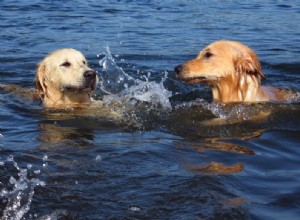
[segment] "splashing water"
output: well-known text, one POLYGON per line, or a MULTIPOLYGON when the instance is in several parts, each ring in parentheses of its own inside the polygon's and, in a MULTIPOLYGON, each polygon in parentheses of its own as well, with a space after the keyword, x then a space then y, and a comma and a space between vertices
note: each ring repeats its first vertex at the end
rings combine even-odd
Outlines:
POLYGON ((252 116, 258 111, 255 111, 255 108, 251 106, 245 106, 245 105, 241 103, 230 106, 226 105, 226 104, 214 101, 210 105, 209 103, 209 108, 208 108, 216 117, 227 120, 236 119, 240 119, 247 120, 251 119, 251 115, 252 116))
POLYGON ((300 92, 296 91, 286 102, 287 103, 300 103, 300 92))
POLYGON ((150 75, 144 76, 144 80, 134 78, 123 71, 123 69, 117 66, 111 54, 109 47, 105 47, 105 57, 98 62, 103 68, 103 73, 100 77, 101 79, 100 86, 101 90, 107 93, 109 95, 104 96, 103 101, 107 103, 114 101, 130 100, 131 104, 136 104, 138 101, 147 102, 153 105, 152 107, 159 107, 165 110, 171 110, 171 104, 169 99, 173 94, 165 88, 163 84, 167 77, 167 73, 165 73, 160 82, 153 81, 149 81, 150 75))
POLYGON ((125 89, 134 84, 135 82, 134 78, 130 77, 129 75, 125 73, 121 67, 118 67, 110 51, 110 47, 105 47, 105 57, 99 61, 100 66, 104 67, 103 68, 103 72, 100 77, 101 79, 100 84, 100 88, 105 92, 108 94, 117 94, 121 92, 125 89))
POLYGON ((193 106, 199 106, 209 111, 216 117, 222 119, 229 120, 236 119, 249 120, 254 116, 260 112, 266 110, 265 106, 256 104, 250 105, 246 105, 242 103, 234 104, 227 104, 216 101, 214 101, 211 103, 208 102, 203 99, 198 98, 196 99, 188 102, 184 102, 176 105, 174 109, 186 108, 190 108, 193 106))
POLYGON ((9 166, 11 163, 18 173, 18 178, 11 176, 8 184, 8 188, 2 188, 0 192, 0 196, 3 200, 8 202, 3 212, 1 219, 6 220, 17 220, 22 219, 25 214, 29 211, 31 203, 33 198, 34 192, 34 188, 37 186, 45 186, 45 182, 42 181, 37 178, 28 178, 28 171, 32 168, 31 164, 27 165, 27 169, 23 169, 18 166, 17 162, 15 162, 13 156, 9 156, 5 161, 0 161, 0 166, 9 166))
MULTIPOLYGON (((98 62, 103 67, 103 71, 99 78, 101 79, 100 86, 101 90, 106 93, 103 98, 104 103, 108 104, 118 102, 125 106, 129 104, 134 108, 136 103, 143 102, 150 104, 150 108, 148 113, 153 109, 161 111, 161 110, 169 112, 172 108, 169 98, 172 96, 172 92, 167 90, 163 85, 167 78, 167 73, 165 72, 160 82, 150 80, 151 74, 149 73, 141 78, 134 78, 133 76, 129 75, 120 67, 116 63, 110 51, 109 47, 106 47, 104 53, 105 57, 98 62)), ((250 119, 261 111, 267 111, 266 106, 252 105, 246 105, 242 103, 236 104, 225 104, 220 102, 214 101, 211 103, 199 98, 198 99, 188 102, 181 103, 174 106, 174 110, 182 108, 189 108, 193 106, 199 106, 211 112, 215 117, 226 120, 237 119, 248 120, 250 119)), ((299 101, 299 93, 298 93, 288 102, 295 102, 299 101)), ((130 114, 139 114, 136 112, 130 112, 130 114)), ((128 109, 125 109, 125 114, 128 113, 128 109)))

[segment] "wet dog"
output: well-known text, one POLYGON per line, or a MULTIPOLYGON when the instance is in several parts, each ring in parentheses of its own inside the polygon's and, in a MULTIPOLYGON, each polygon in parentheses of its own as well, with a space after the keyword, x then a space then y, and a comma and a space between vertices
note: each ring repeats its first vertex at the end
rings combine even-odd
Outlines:
POLYGON ((204 83, 210 86, 212 90, 212 95, 213 99, 224 103, 231 102, 254 102, 277 101, 285 101, 289 99, 293 96, 292 92, 288 90, 267 86, 261 86, 261 80, 264 76, 257 55, 248 47, 236 41, 231 41, 221 40, 211 44, 202 50, 196 58, 179 66, 175 67, 176 77, 190 84, 204 83))
POLYGON ((21 98, 21 101, 32 101, 34 99, 40 100, 43 105, 47 110, 46 113, 47 117, 54 117, 56 121, 62 118, 71 118, 81 116, 89 116, 93 118, 102 119, 106 121, 107 119, 111 120, 115 123, 122 123, 122 116, 123 112, 116 107, 104 104, 102 100, 94 100, 92 96, 96 89, 98 82, 99 81, 95 71, 90 68, 86 59, 82 53, 74 49, 65 48, 54 51, 48 54, 38 65, 35 78, 35 88, 25 88, 18 85, 10 84, 4 84, 0 83, 0 90, 10 93, 17 94, 16 98, 21 98))
POLYGON ((58 108, 75 107, 88 104, 92 102, 92 94, 95 89, 98 82, 98 78, 95 72, 89 67, 86 59, 81 52, 74 49, 59 49, 47 55, 38 65, 36 76, 36 90, 34 94, 34 98, 41 99, 45 107, 53 107, 58 108))

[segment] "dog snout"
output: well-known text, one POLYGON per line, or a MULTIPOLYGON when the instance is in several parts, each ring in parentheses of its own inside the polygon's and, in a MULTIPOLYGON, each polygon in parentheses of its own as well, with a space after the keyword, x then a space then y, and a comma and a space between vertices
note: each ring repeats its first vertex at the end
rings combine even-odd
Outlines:
POLYGON ((182 69, 182 65, 179 65, 175 67, 174 70, 177 76, 181 71, 182 69))
POLYGON ((92 70, 87 70, 83 75, 85 79, 85 88, 89 88, 93 90, 94 90, 96 85, 97 85, 97 77, 96 73, 92 70))
POLYGON ((96 78, 96 73, 94 71, 90 70, 87 71, 83 73, 85 74, 83 74, 86 79, 92 80, 96 78))

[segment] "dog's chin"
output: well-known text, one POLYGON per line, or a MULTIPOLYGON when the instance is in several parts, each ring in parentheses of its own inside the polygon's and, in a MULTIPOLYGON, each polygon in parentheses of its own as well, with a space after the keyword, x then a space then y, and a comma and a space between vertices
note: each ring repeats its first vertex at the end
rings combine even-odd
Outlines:
POLYGON ((90 93, 94 91, 96 85, 92 84, 94 85, 80 85, 82 86, 74 85, 67 85, 62 87, 61 90, 61 91, 65 91, 77 93, 90 93))
POLYGON ((178 78, 186 83, 191 84, 207 83, 208 83, 208 81, 206 77, 180 77, 178 78))
POLYGON ((76 84, 72 85, 72 84, 63 85, 61 88, 62 91, 76 92, 79 93, 79 92, 84 93, 89 93, 94 91, 96 87, 97 84, 96 81, 86 81, 81 84, 76 84))

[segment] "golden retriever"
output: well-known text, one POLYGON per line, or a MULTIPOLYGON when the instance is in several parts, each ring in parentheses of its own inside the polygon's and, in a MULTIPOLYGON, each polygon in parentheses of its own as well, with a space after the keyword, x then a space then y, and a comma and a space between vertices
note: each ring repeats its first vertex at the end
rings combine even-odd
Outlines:
POLYGON ((64 108, 75 107, 79 107, 92 102, 92 94, 95 89, 98 82, 98 78, 96 74, 88 65, 87 61, 83 54, 75 49, 66 48, 57 50, 47 55, 38 65, 36 76, 36 90, 34 94, 34 98, 41 99, 45 107, 64 108))
POLYGON ((264 76, 258 58, 254 52, 248 47, 239 42, 233 41, 220 40, 212 43, 202 50, 196 58, 179 66, 175 67, 175 71, 177 78, 191 84, 204 83, 210 86, 212 90, 212 95, 213 99, 226 103, 229 102, 253 102, 276 101, 285 101, 292 97, 292 92, 286 90, 273 87, 261 86, 261 80, 264 76))
POLYGON ((123 108, 117 109, 119 108, 109 105, 105 105, 102 100, 93 100, 92 95, 96 88, 98 83, 98 77, 94 71, 89 67, 86 59, 82 53, 74 49, 68 48, 63 48, 49 53, 38 65, 35 78, 35 88, 25 88, 18 85, 10 84, 4 84, 0 83, 0 90, 11 93, 17 94, 23 100, 32 100, 32 97, 41 100, 44 107, 49 109, 43 117, 48 117, 58 119, 84 115, 85 116, 90 116, 98 119, 113 120, 115 124, 122 123, 123 108), (65 111, 59 111, 59 113, 55 110, 67 110, 65 111))

